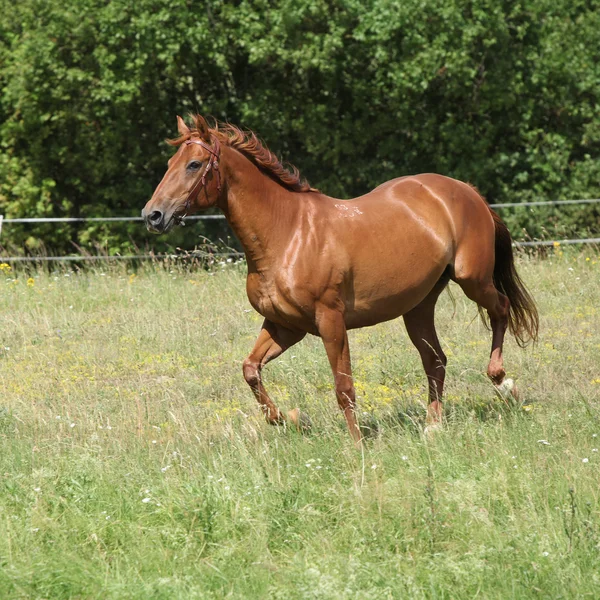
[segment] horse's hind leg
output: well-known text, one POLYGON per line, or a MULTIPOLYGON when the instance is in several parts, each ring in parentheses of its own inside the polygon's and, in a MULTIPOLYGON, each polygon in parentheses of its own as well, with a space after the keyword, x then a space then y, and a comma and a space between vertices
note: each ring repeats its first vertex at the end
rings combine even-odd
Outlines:
POLYGON ((484 279, 463 277, 455 279, 467 296, 488 312, 492 334, 492 343, 490 359, 487 371, 487 375, 497 387, 503 382, 506 373, 504 368, 502 351, 504 338, 508 323, 509 308, 510 304, 508 298, 497 290, 493 283, 491 274, 484 279))
POLYGON ((429 404, 427 412, 427 420, 429 424, 434 425, 441 422, 442 414, 442 398, 447 359, 442 349, 437 336, 434 320, 435 306, 439 295, 447 283, 447 279, 441 281, 420 304, 403 316, 407 332, 412 342, 419 352, 428 381, 429 389, 429 404))
MULTIPOLYGON (((253 350, 243 364, 243 370, 244 378, 251 388, 264 413, 268 423, 275 425, 285 422, 285 417, 269 397, 262 382, 261 372, 263 367, 269 362, 280 355, 286 350, 304 338, 306 334, 305 332, 295 332, 277 325, 269 320, 265 320, 253 350)), ((294 420, 293 415, 289 414, 290 418, 294 420)))

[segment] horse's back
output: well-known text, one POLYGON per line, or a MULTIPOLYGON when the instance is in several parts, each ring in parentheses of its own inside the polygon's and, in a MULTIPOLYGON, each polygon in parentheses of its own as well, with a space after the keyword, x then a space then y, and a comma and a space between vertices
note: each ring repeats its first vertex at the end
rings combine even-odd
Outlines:
MULTIPOLYGON (((365 195, 349 201, 333 201, 333 222, 351 238, 361 238, 361 247, 374 251, 381 246, 384 252, 388 243, 397 251, 409 252, 427 250, 431 257, 442 261, 456 253, 462 245, 472 237, 493 237, 494 230, 493 219, 485 201, 473 187, 461 181, 440 175, 430 173, 402 177, 386 182, 365 195)), ((357 239, 350 239, 353 244, 357 239)))
POLYGON ((474 187, 464 182, 441 175, 428 173, 396 179, 390 182, 390 190, 397 200, 419 216, 427 226, 440 233, 440 241, 451 242, 454 259, 462 254, 476 254, 484 261, 493 260, 493 253, 495 237, 495 229, 492 215, 486 202, 474 187))
POLYGON ((390 181, 377 188, 374 192, 381 188, 390 190, 396 201, 409 206, 414 209, 421 207, 427 210, 431 209, 441 220, 445 215, 451 222, 459 235, 462 225, 469 228, 474 220, 492 222, 486 202, 474 187, 467 183, 442 175, 431 173, 425 173, 417 175, 401 177, 390 181))

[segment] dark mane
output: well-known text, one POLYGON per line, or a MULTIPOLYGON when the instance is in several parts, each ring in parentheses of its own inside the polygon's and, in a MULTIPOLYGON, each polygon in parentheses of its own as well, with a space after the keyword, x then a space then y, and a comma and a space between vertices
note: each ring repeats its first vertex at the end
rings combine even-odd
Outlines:
POLYGON ((194 124, 190 131, 190 135, 182 136, 168 141, 171 145, 178 146, 194 135, 200 135, 207 131, 212 136, 216 137, 220 143, 235 149, 242 153, 249 159, 262 171, 272 179, 290 191, 299 192, 317 192, 300 174, 297 168, 292 165, 284 166, 282 163, 252 131, 245 131, 231 124, 215 122, 213 126, 208 126, 204 118, 200 115, 191 115, 194 124))

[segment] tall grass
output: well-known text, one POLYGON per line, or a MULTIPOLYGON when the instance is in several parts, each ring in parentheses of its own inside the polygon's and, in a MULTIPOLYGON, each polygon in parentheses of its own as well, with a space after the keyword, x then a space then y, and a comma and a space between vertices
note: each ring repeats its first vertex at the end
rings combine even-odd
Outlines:
POLYGON ((353 446, 335 402, 328 364, 319 339, 307 339, 267 367, 264 380, 277 403, 286 410, 298 406, 312 417, 313 429, 308 435, 265 424, 241 374, 241 363, 251 348, 262 321, 246 303, 243 266, 225 264, 208 273, 145 268, 135 273, 117 267, 106 270, 17 273, 4 269, 0 293, 0 598, 458 598, 598 597, 600 586, 600 326, 598 311, 600 262, 596 255, 557 253, 544 261, 521 257, 518 267, 539 303, 542 324, 540 344, 523 352, 510 339, 505 348, 506 369, 520 387, 522 402, 510 405, 498 398, 484 375, 491 337, 476 317, 476 308, 454 288, 455 303, 444 293, 438 309, 438 331, 448 358, 446 428, 429 442, 422 437, 426 384, 418 356, 405 334, 401 320, 350 333, 362 424, 372 432, 360 453, 353 446))

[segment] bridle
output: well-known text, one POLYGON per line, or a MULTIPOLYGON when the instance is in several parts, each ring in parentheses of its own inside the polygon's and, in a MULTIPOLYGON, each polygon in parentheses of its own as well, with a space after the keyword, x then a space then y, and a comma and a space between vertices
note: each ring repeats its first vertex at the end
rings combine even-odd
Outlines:
POLYGON ((206 187, 206 177, 211 169, 214 171, 217 185, 217 191, 219 194, 222 188, 221 183, 221 178, 219 169, 220 149, 220 144, 217 138, 214 136, 212 148, 207 144, 200 140, 193 140, 189 139, 184 142, 187 145, 194 144, 199 145, 209 152, 209 158, 207 164, 199 178, 197 179, 189 193, 185 202, 182 216, 178 217, 179 224, 184 226, 184 220, 187 215, 188 210, 193 199, 199 194, 202 189, 206 187))

